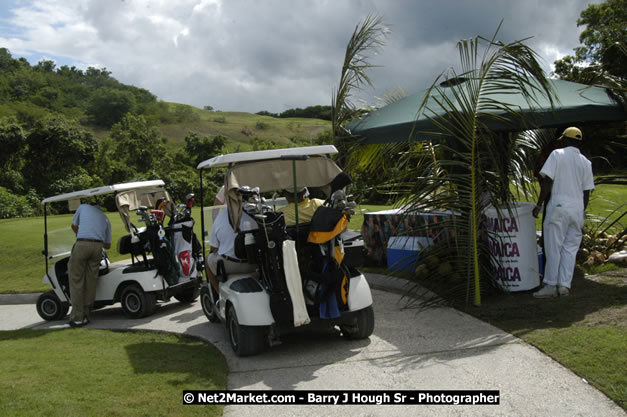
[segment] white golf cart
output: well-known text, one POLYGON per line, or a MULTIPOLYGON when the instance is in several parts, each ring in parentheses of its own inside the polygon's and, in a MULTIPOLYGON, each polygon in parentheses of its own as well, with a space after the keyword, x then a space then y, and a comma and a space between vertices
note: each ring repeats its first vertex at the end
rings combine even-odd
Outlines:
MULTIPOLYGON (((231 225, 239 225, 242 211, 247 213, 256 223, 253 228, 238 232, 235 247, 237 257, 257 266, 255 273, 226 275, 218 263, 219 295, 207 280, 201 287, 201 303, 204 313, 211 322, 225 322, 231 345, 236 355, 243 356, 259 353, 268 346, 278 344, 280 335, 304 329, 339 327, 343 335, 350 339, 368 338, 374 330, 374 315, 370 288, 364 276, 356 268, 362 255, 363 243, 358 234, 345 231, 354 203, 347 201, 344 188, 351 180, 328 156, 338 152, 333 145, 236 153, 218 156, 200 163, 197 167, 202 173, 203 169, 228 167, 225 182, 228 215, 231 225), (298 190, 305 186, 324 197, 326 203, 316 210, 310 222, 299 224, 297 211, 295 225, 286 226, 283 213, 278 209, 277 190, 298 190), (262 196, 273 194, 270 200, 262 196)), ((204 237, 208 236, 203 215, 202 226, 204 237)))
POLYGON ((45 233, 43 254, 46 260, 46 272, 42 282, 51 284, 52 289, 42 294, 36 304, 38 314, 44 319, 49 321, 62 319, 67 313, 71 304, 68 268, 69 255, 75 238, 68 223, 58 230, 48 231, 48 205, 67 201, 71 211, 76 211, 81 199, 115 192, 115 201, 128 234, 121 237, 117 243, 118 253, 131 255, 131 259, 111 264, 104 250, 96 292, 94 309, 120 302, 125 314, 133 319, 143 317, 154 313, 157 300, 169 300, 171 296, 184 303, 190 303, 198 297, 203 265, 200 244, 193 232, 194 221, 191 217, 191 208, 193 204, 193 194, 189 194, 185 205, 174 206, 161 180, 153 180, 104 186, 50 197, 43 200, 45 233), (145 224, 138 228, 132 221, 130 214, 134 211, 138 214, 137 220, 145 224), (166 213, 171 218, 168 226, 163 225, 166 213), (56 259, 56 263, 51 268, 49 262, 56 259))

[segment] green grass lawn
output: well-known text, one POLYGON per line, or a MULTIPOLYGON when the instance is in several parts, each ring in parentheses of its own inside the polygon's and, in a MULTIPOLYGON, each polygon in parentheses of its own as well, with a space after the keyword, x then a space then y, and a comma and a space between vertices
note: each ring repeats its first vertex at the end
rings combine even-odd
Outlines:
POLYGON ((567 367, 596 387, 623 408, 627 410, 627 354, 627 331, 623 328, 612 326, 595 325, 595 327, 575 325, 567 328, 533 330, 521 338, 535 346, 567 367), (589 344, 581 342, 586 340, 593 340, 589 344))
MULTIPOLYGON (((44 221, 43 217, 28 218, 6 219, 0 220, 0 263, 2 267, 0 274, 0 293, 40 292, 49 289, 49 285, 41 282, 46 271, 45 264, 45 259, 42 253, 44 246, 44 221)), ((48 227, 50 251, 54 253, 59 253, 71 250, 75 237, 70 227, 72 219, 72 214, 48 216, 48 227)), ((119 213, 106 213, 112 225, 113 245, 108 254, 112 262, 122 259, 124 257, 119 255, 115 246, 120 236, 126 234, 119 213)), ((50 260, 51 267, 56 260, 50 260)))
POLYGON ((89 329, 43 330, 0 331, 0 416, 193 416, 201 414, 208 416, 221 416, 224 408, 219 405, 183 406, 183 390, 225 390, 228 370, 224 357, 217 349, 198 340, 171 334, 147 332, 118 332, 89 329))
MULTIPOLYGON (((603 184, 596 187, 591 195, 587 212, 593 214, 598 222, 601 230, 620 217, 623 213, 627 212, 627 186, 623 185, 615 185, 603 184)), ((621 219, 622 229, 619 227, 613 227, 614 233, 617 229, 622 231, 627 223, 627 215, 621 219)))
MULTIPOLYGON (((596 228, 602 225, 601 230, 620 217, 623 213, 627 211, 627 186, 623 185, 618 185, 602 184, 596 186, 590 195, 589 203, 586 212, 593 215, 587 218, 588 225, 596 228)), ((536 226, 537 230, 541 230, 542 215, 536 221, 536 226)), ((624 230, 616 226, 609 230, 614 232, 624 230)), ((622 218, 620 223, 624 226, 627 222, 627 216, 622 218)), ((537 203, 537 196, 529 199, 532 203, 537 203)))
POLYGON ((599 389, 623 408, 627 408, 627 269, 609 272, 596 276, 584 276, 583 270, 578 268, 573 279, 571 295, 565 298, 551 299, 535 299, 530 292, 500 294, 482 299, 482 307, 470 307, 467 312, 504 330, 524 340, 552 357, 599 389))

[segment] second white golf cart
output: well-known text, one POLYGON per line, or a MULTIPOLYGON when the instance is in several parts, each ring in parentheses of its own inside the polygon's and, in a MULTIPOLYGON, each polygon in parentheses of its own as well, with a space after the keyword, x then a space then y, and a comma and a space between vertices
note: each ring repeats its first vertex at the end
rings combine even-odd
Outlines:
MULTIPOLYGON (((227 207, 230 225, 239 225, 242 210, 256 221, 255 230, 238 231, 235 247, 237 257, 257 266, 255 273, 227 275, 218 267, 219 294, 215 292, 210 282, 204 282, 201 288, 201 305, 210 322, 225 322, 231 346, 237 355, 242 356, 255 354, 279 342, 281 334, 314 327, 332 328, 337 325, 344 336, 350 339, 368 338, 374 330, 374 315, 370 288, 364 276, 356 267, 355 259, 360 257, 362 248, 354 233, 350 238, 345 231, 354 203, 347 201, 344 189, 350 182, 350 178, 329 158, 338 151, 333 145, 269 150, 221 155, 200 163, 202 191, 202 170, 212 168, 228 168, 225 179, 227 207), (277 207, 276 190, 300 190, 303 186, 320 193, 327 201, 316 210, 310 222, 299 224, 296 210, 296 225, 286 226, 283 213, 277 207), (262 197, 274 193, 271 200, 262 197)), ((208 236, 203 215, 202 226, 204 237, 208 236)))
POLYGON ((94 309, 120 302, 125 314, 133 319, 153 314, 158 300, 169 300, 171 296, 184 303, 190 303, 198 298, 203 266, 200 244, 193 232, 194 221, 191 217, 191 207, 193 203, 193 195, 189 195, 185 205, 174 206, 162 180, 154 180, 111 185, 68 193, 44 199, 44 253, 46 260, 46 274, 42 281, 51 285, 52 289, 42 294, 37 301, 36 308, 42 318, 49 321, 62 319, 68 312, 71 302, 68 268, 69 256, 74 237, 69 224, 64 224, 62 229, 48 231, 48 205, 56 203, 68 202, 71 211, 75 211, 82 199, 114 193, 117 207, 128 234, 121 237, 117 243, 117 249, 121 255, 131 255, 131 259, 110 264, 104 250, 100 276, 97 284, 94 309), (144 226, 138 227, 132 222, 131 214, 135 210, 138 219, 144 226), (166 213, 170 218, 169 226, 163 224, 166 213), (48 263, 57 260, 51 268, 48 263))

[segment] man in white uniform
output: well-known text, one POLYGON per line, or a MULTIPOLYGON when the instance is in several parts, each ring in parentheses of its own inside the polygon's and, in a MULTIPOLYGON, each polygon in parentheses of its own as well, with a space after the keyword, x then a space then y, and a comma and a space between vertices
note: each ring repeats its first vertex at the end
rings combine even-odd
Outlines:
POLYGON ((569 127, 563 133, 561 138, 566 139, 566 147, 554 150, 549 156, 540 172, 543 178, 541 192, 536 206, 533 211, 534 217, 538 217, 540 211, 549 194, 551 195, 544 220, 544 240, 547 259, 543 288, 533 294, 537 298, 547 298, 559 296, 568 296, 573 276, 577 252, 581 243, 585 212, 588 203, 590 190, 594 189, 593 175, 590 161, 580 153, 579 147, 582 140, 582 133, 577 127, 569 127))

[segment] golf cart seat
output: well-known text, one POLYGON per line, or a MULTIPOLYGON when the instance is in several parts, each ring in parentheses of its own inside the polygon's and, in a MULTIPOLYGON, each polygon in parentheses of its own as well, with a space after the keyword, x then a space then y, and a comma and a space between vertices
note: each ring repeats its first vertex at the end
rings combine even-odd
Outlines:
POLYGON ((120 237, 118 241, 117 248, 118 252, 122 255, 130 254, 132 263, 135 264, 135 260, 142 256, 145 262, 146 258, 145 243, 140 237, 136 242, 133 242, 133 235, 128 234, 120 237))
POLYGON ((143 254, 143 250, 141 241, 132 242, 132 234, 128 234, 120 237, 118 241, 117 248, 118 252, 123 255, 128 254, 134 255, 134 256, 143 254))
POLYGON ((68 271, 68 266, 70 258, 69 256, 67 257, 62 259, 56 262, 54 266, 56 276, 57 276, 58 279, 66 278, 65 279, 67 283, 68 271))

